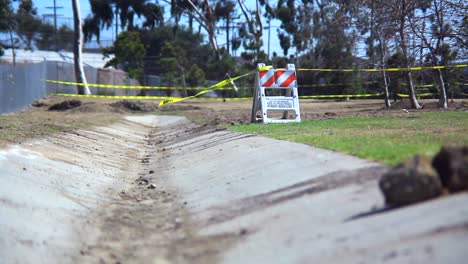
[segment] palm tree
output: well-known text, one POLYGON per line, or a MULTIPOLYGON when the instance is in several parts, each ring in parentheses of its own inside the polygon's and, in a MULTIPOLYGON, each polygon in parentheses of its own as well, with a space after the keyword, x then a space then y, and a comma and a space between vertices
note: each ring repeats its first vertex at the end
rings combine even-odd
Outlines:
POLYGON ((85 19, 84 26, 85 40, 88 41, 94 36, 96 36, 98 43, 100 39, 100 30, 104 28, 109 29, 114 22, 116 26, 116 37, 118 34, 118 24, 122 28, 132 31, 137 27, 134 23, 134 16, 142 17, 146 20, 142 23, 142 27, 152 28, 163 23, 164 19, 163 9, 159 4, 152 3, 147 0, 124 1, 120 0, 90 0, 92 14, 85 19))

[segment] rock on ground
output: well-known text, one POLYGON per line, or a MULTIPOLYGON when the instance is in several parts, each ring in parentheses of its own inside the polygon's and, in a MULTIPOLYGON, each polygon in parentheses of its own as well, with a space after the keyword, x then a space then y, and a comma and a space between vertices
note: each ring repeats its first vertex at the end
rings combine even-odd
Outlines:
POLYGON ((433 168, 430 160, 419 156, 414 157, 414 158, 400 164, 391 169, 390 171, 383 175, 379 182, 379 186, 384 195, 387 205, 394 206, 401 206, 415 203, 427 200, 439 196, 442 192, 442 185, 436 170, 433 168))
POLYGON ((432 164, 439 174, 442 184, 446 188, 450 191, 459 191, 463 190, 468 189, 468 145, 463 147, 443 147, 440 151, 434 158, 432 164))

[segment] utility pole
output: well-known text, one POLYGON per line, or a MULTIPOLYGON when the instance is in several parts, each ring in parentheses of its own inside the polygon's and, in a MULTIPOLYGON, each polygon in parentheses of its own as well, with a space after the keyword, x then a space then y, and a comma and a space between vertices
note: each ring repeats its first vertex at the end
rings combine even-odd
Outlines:
POLYGON ((57 50, 58 45, 57 40, 57 9, 60 9, 64 7, 62 6, 57 6, 56 4, 56 0, 54 0, 53 3, 53 7, 45 7, 48 9, 53 9, 54 23, 54 31, 55 47, 57 50))

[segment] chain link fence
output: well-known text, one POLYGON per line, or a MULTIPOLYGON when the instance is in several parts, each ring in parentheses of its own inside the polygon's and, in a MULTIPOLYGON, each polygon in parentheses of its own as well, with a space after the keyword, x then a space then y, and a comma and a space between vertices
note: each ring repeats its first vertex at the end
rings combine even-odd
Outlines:
POLYGON ((39 64, 23 65, 19 65, 15 67, 7 65, 0 65, 0 114, 15 112, 22 109, 35 100, 44 97, 46 94, 46 85, 44 78, 46 75, 46 63, 37 63, 39 64))
MULTIPOLYGON (((58 84, 45 81, 51 80, 71 82, 75 82, 74 67, 73 63, 53 61, 42 61, 44 62, 24 65, 0 65, 0 114, 12 113, 20 110, 26 107, 36 100, 51 94, 63 93, 68 94, 77 94, 77 89, 76 85, 70 84, 58 84)), ((95 83, 117 85, 139 85, 138 81, 128 78, 128 75, 123 71, 111 69, 104 69, 85 66, 84 68, 88 84, 95 83)), ((102 88, 90 86, 91 94, 110 95, 137 95, 142 91, 135 89, 130 90, 124 89, 102 88)))

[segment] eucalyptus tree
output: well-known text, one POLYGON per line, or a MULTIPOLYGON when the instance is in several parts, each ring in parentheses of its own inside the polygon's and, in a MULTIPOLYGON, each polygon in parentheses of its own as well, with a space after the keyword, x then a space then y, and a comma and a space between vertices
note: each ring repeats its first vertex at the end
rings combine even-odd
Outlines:
POLYGON ((217 25, 217 18, 215 14, 215 2, 208 0, 201 0, 197 1, 193 0, 187 0, 183 1, 176 1, 177 7, 180 12, 184 13, 195 20, 207 33, 209 42, 214 51, 217 52, 219 51, 219 47, 218 42, 216 35, 217 25))
MULTIPOLYGON (((428 0, 425 5, 420 6, 417 15, 413 16, 409 19, 413 33, 420 39, 422 44, 420 48, 424 51, 429 62, 433 65, 438 65, 445 66, 457 57, 458 52, 467 48, 468 44, 466 40, 467 35, 464 35, 465 25, 463 24, 467 17, 468 4, 464 1, 452 0, 428 0)), ((439 108, 448 108, 446 77, 444 78, 443 70, 439 68, 432 70, 432 76, 435 86, 439 93, 439 108)))
POLYGON ((78 94, 90 94, 90 91, 87 85, 86 77, 84 71, 81 57, 82 53, 83 39, 83 35, 81 21, 81 17, 80 4, 79 0, 72 0, 72 4, 74 25, 73 47, 74 59, 74 66, 76 82, 78 83, 77 88, 78 94))
MULTIPOLYGON (((188 26, 191 32, 192 30, 193 32, 193 26, 194 16, 192 12, 189 11, 192 7, 191 3, 190 5, 187 0, 170 0, 170 11, 171 15, 174 19, 174 23, 176 27, 178 27, 182 14, 186 14, 188 18, 188 26)), ((198 0, 192 0, 192 4, 196 6, 200 4, 198 0)))
POLYGON ((386 107, 390 107, 391 103, 389 90, 390 80, 390 76, 387 72, 386 68, 387 68, 388 55, 390 52, 390 42, 396 35, 397 31, 396 23, 392 14, 386 11, 386 7, 377 1, 371 0, 362 0, 359 7, 356 22, 356 27, 361 34, 366 36, 364 41, 366 45, 366 54, 369 60, 370 67, 376 67, 381 69, 382 78, 384 86, 384 98, 386 107))
POLYGON ((412 62, 410 52, 410 38, 411 34, 410 19, 414 16, 416 11, 422 6, 426 4, 425 1, 413 0, 374 0, 375 6, 384 11, 383 13, 377 12, 374 14, 377 16, 383 16, 382 20, 391 19, 392 22, 386 24, 388 27, 386 32, 395 32, 395 35, 397 52, 401 54, 401 66, 404 70, 404 76, 408 89, 411 108, 420 109, 421 107, 418 101, 413 81, 412 71, 408 70, 412 66, 412 62))
POLYGON ((245 51, 240 55, 245 59, 253 63, 266 60, 266 55, 262 50, 263 44, 262 37, 264 28, 262 18, 262 6, 260 1, 258 0, 255 1, 255 9, 249 9, 246 5, 246 0, 237 0, 238 4, 241 10, 246 23, 240 28, 240 32, 239 34, 243 42, 243 46, 245 51))

